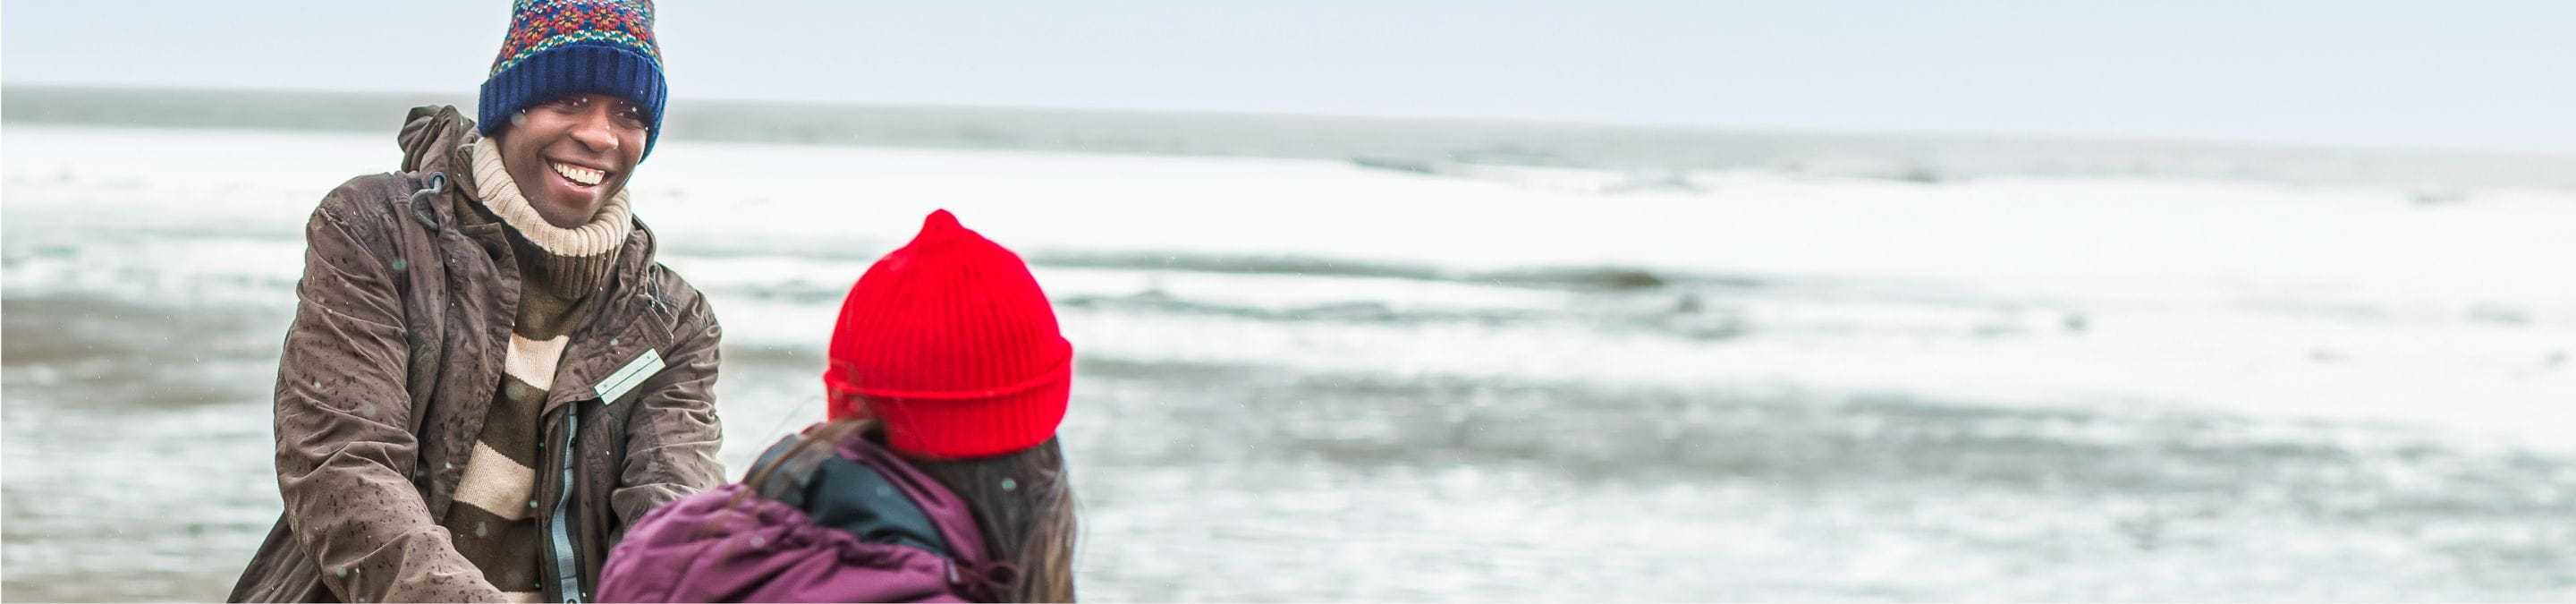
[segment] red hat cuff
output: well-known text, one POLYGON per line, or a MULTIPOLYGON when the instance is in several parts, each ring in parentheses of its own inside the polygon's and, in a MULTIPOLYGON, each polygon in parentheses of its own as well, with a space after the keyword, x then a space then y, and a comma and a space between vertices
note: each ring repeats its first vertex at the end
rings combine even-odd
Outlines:
POLYGON ((1029 449, 1053 437, 1067 410, 1073 366, 1069 343, 1060 362, 1035 377, 1001 388, 948 392, 854 389, 853 413, 882 419, 887 429, 888 446, 899 452, 921 457, 953 459, 988 457, 1029 449))

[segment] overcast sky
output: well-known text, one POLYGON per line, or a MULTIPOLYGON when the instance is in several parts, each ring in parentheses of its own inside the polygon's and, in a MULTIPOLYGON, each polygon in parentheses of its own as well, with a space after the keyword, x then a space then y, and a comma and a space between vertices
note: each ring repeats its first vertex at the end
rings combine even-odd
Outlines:
MULTIPOLYGON (((2576 2, 1992 2, 1348 0, 1173 0, 1080 2, 665 0, 658 21, 675 102, 715 98, 1531 119, 1813 130, 2177 138, 2385 147, 2576 151, 2576 2)), ((506 27, 508 1, 268 2, 13 0, 5 5, 1 79, 8 83, 447 92, 469 96, 482 79, 506 27)))

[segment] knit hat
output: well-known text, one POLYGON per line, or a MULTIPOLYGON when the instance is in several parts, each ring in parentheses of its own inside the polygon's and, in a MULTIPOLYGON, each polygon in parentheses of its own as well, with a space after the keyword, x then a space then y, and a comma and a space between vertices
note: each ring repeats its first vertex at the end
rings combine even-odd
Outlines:
POLYGON ((1000 455, 1034 447, 1052 437, 1067 408, 1072 369, 1072 346, 1062 337, 1049 301, 1019 256, 962 226, 952 214, 941 209, 930 214, 915 239, 872 264, 849 291, 832 337, 824 380, 831 399, 826 415, 833 420, 876 417, 883 424, 890 449, 918 457, 953 459, 1000 455))
POLYGON ((511 123, 508 117, 529 107, 570 93, 596 93, 628 99, 645 109, 649 124, 643 157, 648 157, 660 130, 667 90, 652 27, 654 10, 650 0, 517 0, 514 5, 512 24, 486 81, 482 84, 478 108, 479 130, 486 137, 499 133, 511 123))

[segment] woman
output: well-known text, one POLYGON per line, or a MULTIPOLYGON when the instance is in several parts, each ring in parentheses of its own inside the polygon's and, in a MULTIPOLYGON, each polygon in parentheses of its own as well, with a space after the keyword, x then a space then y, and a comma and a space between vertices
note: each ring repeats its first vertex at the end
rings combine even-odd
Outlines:
POLYGON ((969 230, 943 209, 930 215, 917 238, 873 264, 847 295, 829 349, 827 421, 787 438, 764 453, 742 482, 681 500, 645 516, 616 548, 603 572, 602 601, 1072 601, 1071 559, 1076 533, 1074 501, 1055 431, 1067 407, 1073 359, 1046 298, 1018 256, 969 230))

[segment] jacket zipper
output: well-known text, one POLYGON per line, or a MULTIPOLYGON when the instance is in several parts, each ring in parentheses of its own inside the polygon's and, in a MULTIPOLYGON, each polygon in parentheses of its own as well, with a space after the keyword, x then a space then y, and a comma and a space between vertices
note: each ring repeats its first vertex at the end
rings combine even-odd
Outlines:
POLYGON ((566 517, 569 504, 572 498, 574 455, 573 448, 578 426, 578 409, 567 409, 566 432, 561 450, 563 461, 558 499, 551 513, 550 533, 558 587, 558 597, 556 601, 577 604, 581 602, 578 582, 579 576, 566 517))

